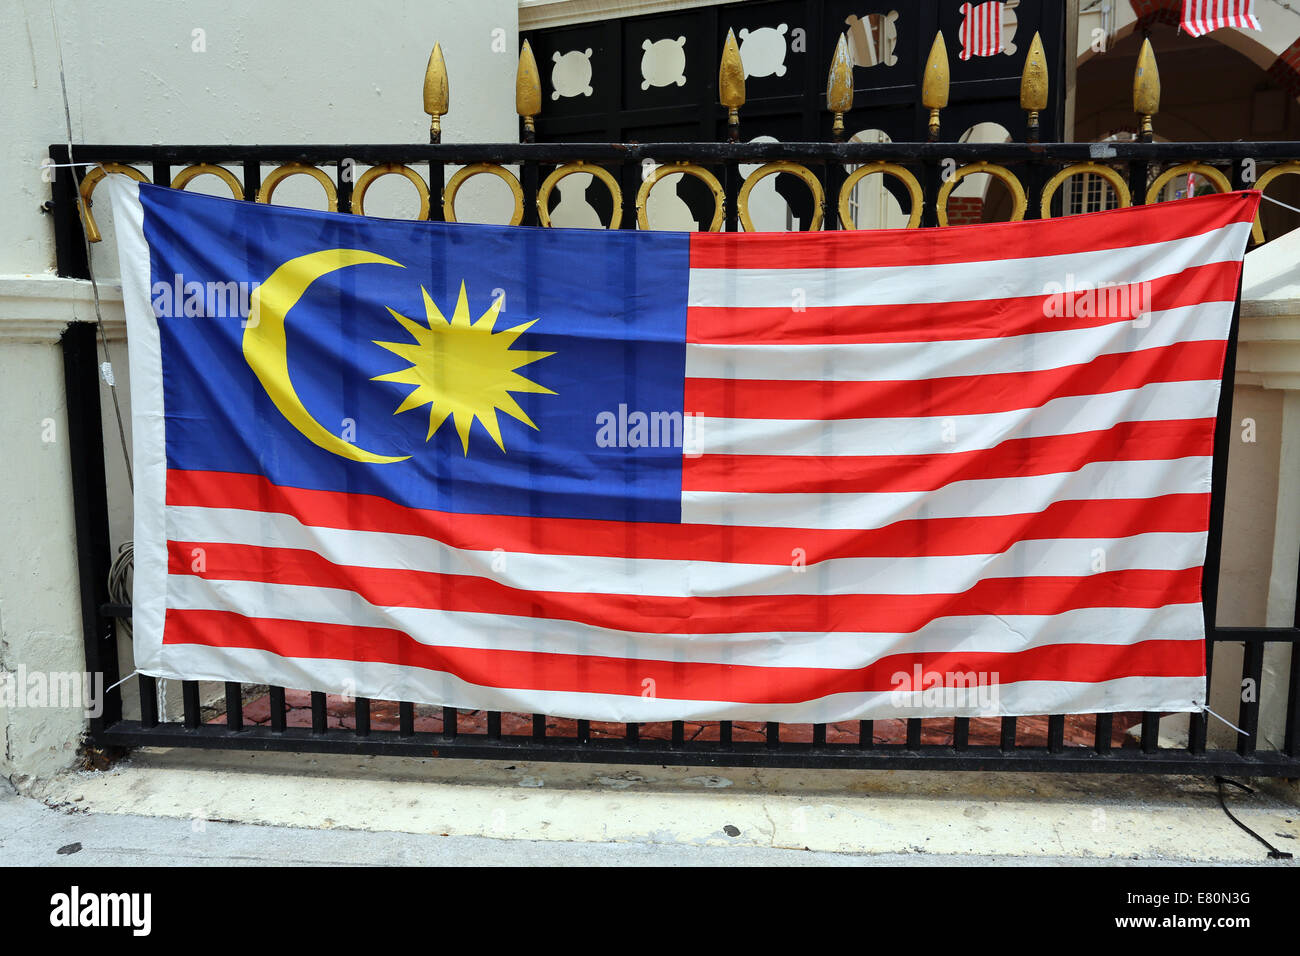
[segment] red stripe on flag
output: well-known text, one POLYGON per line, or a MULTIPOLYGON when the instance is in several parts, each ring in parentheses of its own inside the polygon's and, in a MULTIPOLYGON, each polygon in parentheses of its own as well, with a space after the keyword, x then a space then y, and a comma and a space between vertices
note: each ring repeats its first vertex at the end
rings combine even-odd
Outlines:
POLYGON ((684 410, 707 417, 741 419, 824 420, 889 418, 910 413, 910 417, 943 417, 1036 409, 1057 398, 1101 394, 1139 388, 1150 383, 1201 381, 1218 382, 1221 378, 1226 343, 1222 341, 1197 341, 1132 352, 1101 355, 1087 363, 1046 370, 915 380, 866 382, 689 378, 685 381, 684 410))
POLYGON ((399 569, 337 565, 311 551, 229 544, 181 541, 168 543, 170 574, 193 574, 204 579, 249 581, 353 591, 377 607, 408 607, 571 621, 612 630, 668 634, 861 631, 914 632, 937 618, 962 615, 1049 615, 1082 608, 1115 607, 1153 608, 1200 601, 1201 567, 1177 570, 1120 570, 1075 577, 1015 577, 982 579, 966 591, 954 594, 824 594, 811 601, 807 595, 666 596, 520 590, 486 578, 399 569), (194 548, 202 548, 203 570, 193 570, 194 548))
POLYGON ((654 681, 655 697, 682 700, 711 700, 750 703, 796 703, 836 694, 893 691, 911 678, 918 663, 924 674, 975 674, 1003 685, 1023 681, 1099 682, 1137 675, 1155 677, 1198 677, 1204 670, 1203 642, 1150 640, 1130 645, 1075 644, 1043 646, 1015 653, 961 651, 889 656, 856 670, 691 663, 425 645, 398 630, 246 617, 227 612, 168 609, 166 616, 164 644, 263 650, 286 658, 360 661, 418 667, 448 673, 479 686, 561 692, 641 696, 646 678, 654 681))
POLYGON ((1212 31, 1229 27, 1236 27, 1242 29, 1260 30, 1261 26, 1254 11, 1254 0, 1184 0, 1181 25, 1184 31, 1193 36, 1200 36, 1212 31))
POLYGON ((1047 220, 953 226, 940 229, 901 229, 872 231, 831 231, 812 233, 718 233, 696 232, 690 234, 690 268, 778 270, 783 269, 829 269, 863 267, 889 267, 987 261, 1000 269, 999 250, 1031 248, 1034 256, 1072 255, 1102 249, 1114 249, 1187 239, 1235 222, 1253 222, 1261 194, 1248 190, 1162 203, 1159 216, 1153 216, 1150 207, 1138 206, 1047 220))
POLYGON ((804 549, 809 563, 843 557, 900 557, 1000 553, 1019 540, 1120 537, 1147 532, 1204 532, 1208 526, 1209 494, 1174 494, 1150 498, 1060 501, 1037 513, 902 521, 877 529, 813 529, 693 525, 451 513, 405 507, 377 496, 276 486, 261 476, 228 473, 169 470, 167 480, 167 505, 224 508, 291 514, 307 525, 426 536, 458 548, 478 550, 487 542, 508 552, 581 555, 670 560, 722 561, 789 566, 793 544, 804 549))
MULTIPOLYGON (((1043 296, 941 303, 814 307, 797 310, 788 305, 763 308, 709 307, 692 306, 687 309, 687 342, 694 344, 819 344, 980 339, 1098 327, 1129 320, 1107 306, 1105 315, 1080 315, 1087 293, 1075 292, 1072 303, 1043 296)), ((1207 302, 1233 302, 1242 268, 1236 262, 1206 264, 1151 280, 1146 292, 1130 290, 1128 304, 1145 299, 1151 311, 1164 311, 1207 302)))
MULTIPOLYGON (((1074 472, 1089 462, 1153 460, 1212 455, 1215 419, 1121 423, 1108 430, 1004 441, 993 449, 930 455, 817 457, 811 456, 709 455, 683 461, 683 489, 693 491, 725 491, 755 493, 886 493, 935 490, 956 481, 997 479, 1074 472)), ((1137 532, 1125 530, 1121 536, 1137 532)))

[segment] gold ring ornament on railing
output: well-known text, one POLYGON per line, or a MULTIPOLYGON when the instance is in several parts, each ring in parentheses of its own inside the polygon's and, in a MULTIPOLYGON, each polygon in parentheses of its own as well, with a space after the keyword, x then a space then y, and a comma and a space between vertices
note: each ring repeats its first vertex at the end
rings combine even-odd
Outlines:
MULTIPOLYGON (((1290 161, 1273 166, 1261 175, 1252 187, 1262 194, 1264 190, 1274 179, 1287 175, 1300 175, 1300 161, 1290 161)), ((1259 210, 1257 211, 1252 228, 1252 239, 1257 244, 1265 241, 1259 210)))
POLYGON ((445 222, 456 222, 454 202, 457 192, 464 182, 476 175, 487 174, 495 176, 503 181, 510 190, 514 200, 514 209, 508 225, 515 226, 522 222, 524 214, 524 200, 522 188, 517 178, 508 170, 497 164, 483 162, 463 167, 454 174, 446 185, 443 196, 443 209, 445 222))
POLYGON ((622 209, 622 192, 613 175, 599 165, 591 165, 582 160, 578 160, 559 167, 550 173, 541 184, 537 194, 537 205, 540 225, 550 228, 551 224, 548 202, 551 192, 558 183, 567 176, 583 173, 590 174, 604 184, 609 191, 612 202, 611 219, 607 229, 617 229, 621 223, 622 209))
POLYGON ((422 220, 428 219, 431 208, 430 193, 425 181, 416 171, 405 165, 396 163, 387 163, 369 168, 359 179, 355 185, 351 203, 351 211, 358 215, 364 215, 364 198, 367 191, 376 180, 385 175, 394 174, 403 176, 415 186, 420 203, 417 219, 422 220))
POLYGON ((850 214, 850 200, 853 189, 866 177, 875 174, 881 174, 891 176, 902 182, 909 194, 911 201, 909 218, 905 228, 915 228, 920 224, 924 203, 922 188, 913 174, 903 166, 885 161, 877 161, 863 165, 849 175, 840 190, 838 204, 840 225, 842 229, 855 230, 859 228, 850 214))
POLYGON ((1021 221, 1027 209, 1027 197, 1019 180, 1012 172, 1003 166, 982 161, 959 167, 941 187, 937 198, 936 207, 937 218, 940 226, 948 226, 947 204, 950 194, 959 182, 968 175, 985 173, 1001 181, 1008 187, 1013 199, 1013 211, 1009 221, 1021 221))
POLYGON ((204 163, 199 163, 187 167, 176 174, 171 183, 171 188, 184 190, 189 183, 200 175, 214 175, 223 181, 231 191, 233 198, 241 201, 244 197, 243 186, 231 172, 223 167, 214 164, 204 163))
POLYGON ((721 228, 725 213, 725 195, 721 184, 715 176, 706 168, 684 161, 657 166, 644 180, 637 193, 636 206, 638 226, 642 229, 650 229, 646 205, 652 188, 665 176, 681 173, 700 180, 709 188, 714 198, 715 206, 714 215, 707 231, 716 233, 721 228))
POLYGON ((111 173, 123 174, 143 183, 149 183, 148 177, 135 168, 117 163, 108 163, 95 166, 83 178, 80 185, 81 207, 83 228, 88 242, 95 243, 101 241, 102 237, 91 211, 92 201, 91 197, 95 188, 104 177, 111 173))
POLYGON ((752 190, 762 179, 775 174, 786 173, 796 176, 809 187, 813 200, 813 215, 806 231, 817 231, 821 226, 824 215, 825 201, 824 192, 820 182, 810 169, 802 165, 789 161, 783 160, 765 164, 747 176, 739 191, 737 202, 739 215, 744 231, 753 233, 755 229, 749 210, 749 196, 752 190))
POLYGON ((1066 166, 1050 178, 1043 188, 1041 196, 1041 218, 1046 219, 1052 218, 1051 211, 1051 202, 1060 186, 1068 179, 1080 175, 1096 175, 1105 180, 1115 191, 1119 208, 1131 207, 1131 193, 1122 176, 1113 168, 1091 161, 1066 166))
POLYGON ((1215 186, 1217 193, 1231 192, 1231 184, 1221 171, 1212 166, 1197 162, 1187 162, 1171 167, 1160 174, 1146 191, 1145 205, 1160 201, 1158 197, 1166 185, 1180 175, 1198 174, 1209 180, 1215 186))
POLYGON ((337 212, 338 208, 336 187, 330 177, 316 166, 295 162, 291 162, 275 168, 263 181, 257 195, 257 202, 269 204, 278 185, 288 177, 296 175, 307 175, 317 180, 322 186, 326 194, 328 211, 337 212))

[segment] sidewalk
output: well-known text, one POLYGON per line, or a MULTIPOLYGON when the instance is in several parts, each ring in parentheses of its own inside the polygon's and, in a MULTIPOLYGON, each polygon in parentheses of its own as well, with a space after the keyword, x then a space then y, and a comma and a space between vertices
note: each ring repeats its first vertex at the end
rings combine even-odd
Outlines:
MULTIPOLYGON (((29 786, 26 796, 0 795, 0 863, 169 864, 698 865, 915 865, 1231 863, 1283 866, 1223 814, 1209 778, 1062 774, 805 771, 641 767, 167 750, 143 750, 105 772, 72 772, 29 786), (58 854, 58 848, 80 843, 79 851, 58 854)), ((1294 785, 1267 781, 1253 796, 1228 790, 1229 807, 1240 819, 1282 850, 1300 851, 1300 810, 1294 785)))

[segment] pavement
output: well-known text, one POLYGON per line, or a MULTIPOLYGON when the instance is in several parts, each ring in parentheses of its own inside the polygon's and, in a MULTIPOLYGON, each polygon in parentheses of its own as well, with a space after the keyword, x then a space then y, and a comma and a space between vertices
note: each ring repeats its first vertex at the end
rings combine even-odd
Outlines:
MULTIPOLYGON (((473 865, 597 866, 1123 865, 1297 865, 1267 859, 1265 849, 1224 815, 1210 778, 1171 776, 873 771, 810 771, 618 766, 145 749, 103 771, 78 771, 24 784, 22 794, 0 787, 0 865, 473 865)), ((1282 850, 1300 851, 1300 789, 1283 781, 1261 781, 1254 795, 1228 791, 1229 806, 1238 817, 1282 850)))

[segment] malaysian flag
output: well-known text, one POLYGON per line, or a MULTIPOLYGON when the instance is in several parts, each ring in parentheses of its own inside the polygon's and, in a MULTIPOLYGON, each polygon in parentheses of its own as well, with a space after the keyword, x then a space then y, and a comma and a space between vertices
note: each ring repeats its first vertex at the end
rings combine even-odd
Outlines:
POLYGON ((981 4, 963 3, 959 9, 964 17, 960 30, 962 47, 959 57, 962 61, 977 57, 988 57, 1002 52, 1002 30, 1003 2, 986 2, 981 4))
POLYGON ((383 220, 215 199, 111 177, 129 331, 136 473, 134 634, 137 669, 157 677, 240 681, 461 707, 617 721, 719 719, 827 722, 854 718, 1194 709, 1205 699, 1202 585, 1214 432, 1227 337, 1257 193, 1236 193, 1047 221, 881 232, 716 234, 523 228, 383 220))
POLYGON ((1254 11, 1254 0, 1183 0, 1183 8, 1181 29, 1193 36, 1200 36, 1209 32, 1227 27, 1234 27, 1259 31, 1261 27, 1254 11))

